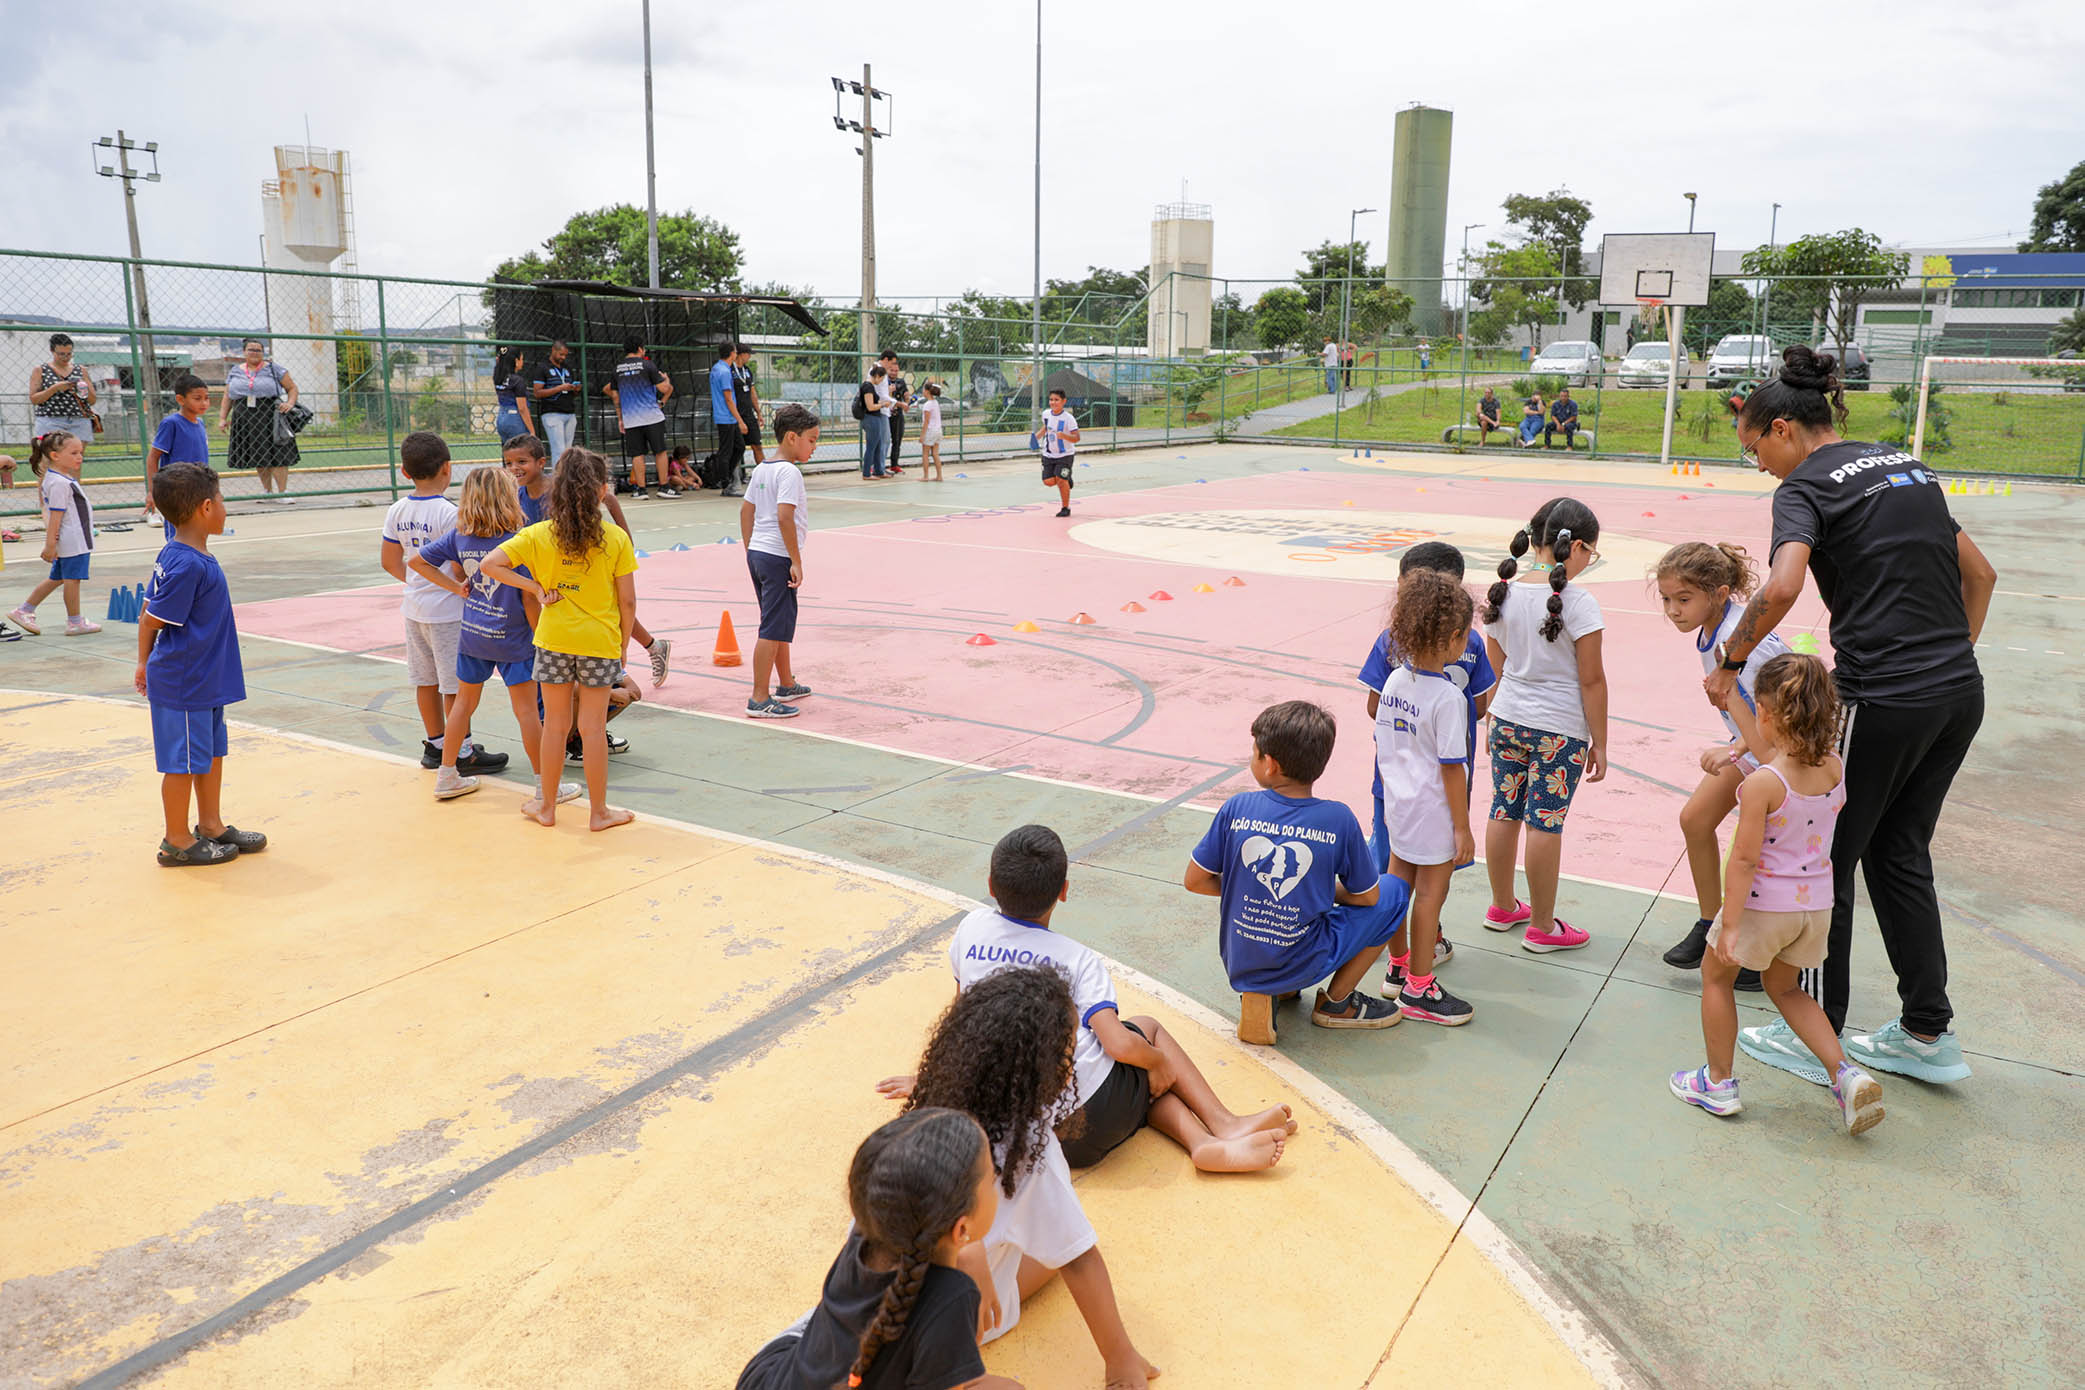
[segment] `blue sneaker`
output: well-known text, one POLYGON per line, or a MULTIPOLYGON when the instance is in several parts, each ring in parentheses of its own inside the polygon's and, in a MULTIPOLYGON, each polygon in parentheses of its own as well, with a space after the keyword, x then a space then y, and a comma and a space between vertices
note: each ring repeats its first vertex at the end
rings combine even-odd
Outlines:
POLYGON ((1884 1116, 1881 1087, 1868 1073, 1849 1062, 1841 1065, 1831 1087, 1832 1093, 1838 1104, 1849 1135, 1859 1135, 1874 1127, 1884 1116))
POLYGON ((783 719, 796 717, 800 712, 798 707, 787 704, 770 696, 765 702, 752 699, 747 700, 746 713, 748 717, 764 719, 783 719))
POLYGON ((1973 1074, 1964 1061, 1958 1041, 1952 1031, 1946 1032, 1930 1043, 1915 1038, 1902 1027, 1901 1019, 1894 1019, 1870 1034, 1847 1037, 1845 1049, 1849 1059, 1865 1067, 1902 1074, 1928 1082, 1945 1083, 1967 1079, 1973 1074))
POLYGON ((1829 1086, 1830 1079, 1823 1065, 1784 1021, 1777 1020, 1771 1024, 1740 1029, 1738 1045, 1748 1056, 1820 1086, 1829 1086))
POLYGON ((1734 1076, 1721 1082, 1710 1081, 1707 1065, 1694 1069, 1675 1072, 1669 1078, 1669 1088, 1675 1097, 1715 1115, 1727 1117, 1742 1111, 1737 1080, 1734 1076))
POLYGON ((800 700, 813 694, 813 689, 800 683, 777 687, 773 693, 775 698, 784 701, 800 700))

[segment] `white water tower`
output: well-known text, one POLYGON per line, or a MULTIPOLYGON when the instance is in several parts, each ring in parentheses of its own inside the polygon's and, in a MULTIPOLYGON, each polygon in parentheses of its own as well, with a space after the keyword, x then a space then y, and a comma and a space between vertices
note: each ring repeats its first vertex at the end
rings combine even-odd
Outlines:
POLYGON ((1212 301, 1210 268, 1213 257, 1213 215, 1209 205, 1182 203, 1158 205, 1151 224, 1149 275, 1150 297, 1147 303, 1147 344, 1153 357, 1171 358, 1203 355, 1210 346, 1212 301))
MULTIPOLYGON (((274 149, 277 177, 263 183, 263 264, 269 270, 324 271, 345 256, 348 270, 353 268, 353 232, 346 152, 280 145, 274 149)), ((335 280, 323 275, 266 275, 268 329, 277 335, 328 335, 357 327, 335 312, 335 280)), ((332 420, 338 411, 335 343, 285 336, 270 339, 270 357, 295 379, 301 401, 322 420, 332 420)))

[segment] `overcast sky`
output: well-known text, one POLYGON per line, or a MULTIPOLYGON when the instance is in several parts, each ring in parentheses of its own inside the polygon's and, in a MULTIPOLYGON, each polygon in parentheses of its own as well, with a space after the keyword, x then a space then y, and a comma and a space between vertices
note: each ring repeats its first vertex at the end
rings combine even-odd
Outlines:
MULTIPOLYGON (((2078 0, 1864 0, 1789 8, 1587 0, 1571 5, 1350 0, 1284 7, 1230 0, 1045 0, 1043 267, 1046 277, 1145 264, 1152 206, 1181 196, 1214 206, 1217 274, 1254 279, 1294 273, 1300 248, 1344 236, 1349 208, 1387 205, 1392 113, 1415 100, 1455 111, 1449 252, 1467 221, 1500 229, 1502 196, 1566 186, 1596 209, 1591 234, 1684 228, 1688 189, 1720 246, 1762 243, 1777 199, 1781 238, 1860 224, 1894 244, 1968 243, 2007 249, 2026 227, 2035 190, 2085 156, 2085 4, 2078 0)), ((645 198, 639 0, 183 3, 172 27, 161 5, 63 6, 0 0, 0 26, 16 59, 0 105, 9 194, 0 200, 0 246, 120 253, 125 241, 118 185, 91 172, 88 141, 118 128, 159 142, 164 181, 138 194, 147 255, 253 264, 272 145, 304 141, 350 151, 363 270, 471 279, 549 236, 573 210, 645 198), (60 20, 81 29, 75 43, 53 39, 60 20)), ((893 137, 877 145, 879 289, 885 296, 1025 291, 1030 283, 1034 8, 995 0, 926 7, 765 0, 654 0, 659 206, 717 216, 741 235, 746 275, 852 297, 859 285, 859 165, 854 138, 833 130, 831 75, 858 75, 865 58, 897 100, 893 137)), ((1383 219, 1370 216, 1362 233, 1382 255, 1383 219)))

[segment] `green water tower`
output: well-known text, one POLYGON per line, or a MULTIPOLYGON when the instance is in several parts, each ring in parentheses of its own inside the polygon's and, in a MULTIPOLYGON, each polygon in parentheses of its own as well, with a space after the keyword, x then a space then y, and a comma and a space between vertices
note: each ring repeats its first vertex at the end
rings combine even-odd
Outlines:
POLYGON ((1442 275, 1445 253, 1453 117, 1451 111, 1415 104, 1396 113, 1394 120, 1392 185, 1389 207, 1386 273, 1391 284, 1414 299, 1413 324, 1421 334, 1435 335, 1443 332, 1442 275))

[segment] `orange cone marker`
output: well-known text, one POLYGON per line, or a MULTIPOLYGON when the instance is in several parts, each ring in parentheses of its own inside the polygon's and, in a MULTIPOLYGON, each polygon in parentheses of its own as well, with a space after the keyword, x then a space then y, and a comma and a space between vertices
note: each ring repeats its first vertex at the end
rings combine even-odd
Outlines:
POLYGON ((1164 590, 1159 590, 1148 596, 1151 599, 1157 601, 1172 601, 1172 596, 1164 590))
POLYGON ((1240 577, 1232 576, 1223 581, 1225 587, 1245 587, 1246 583, 1240 577))
POLYGON ((713 654, 713 664, 722 667, 734 667, 742 664, 742 657, 729 611, 723 613, 713 654))
POLYGON ((1147 611, 1144 605, 1134 600, 1123 605, 1120 611, 1127 613, 1141 613, 1147 611))
POLYGON ((1071 625, 1094 625, 1098 621, 1085 612, 1081 610, 1068 620, 1071 625))
POLYGON ((966 645, 980 647, 996 645, 996 640, 981 632, 966 640, 966 645))

